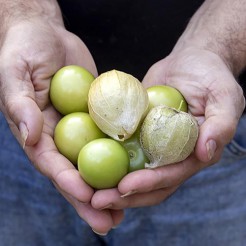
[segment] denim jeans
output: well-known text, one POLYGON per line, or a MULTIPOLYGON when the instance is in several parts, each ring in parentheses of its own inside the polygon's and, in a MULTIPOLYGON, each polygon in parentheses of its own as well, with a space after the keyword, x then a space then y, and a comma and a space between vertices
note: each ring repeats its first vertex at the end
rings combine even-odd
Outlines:
POLYGON ((158 205, 144 208, 125 209, 125 219, 119 227, 110 231, 108 235, 104 237, 94 234, 90 228, 76 213, 72 207, 56 190, 48 179, 37 172, 28 160, 23 151, 12 135, 2 114, 0 116, 0 246, 95 246, 99 245, 120 246, 201 246, 246 246, 246 117, 242 117, 235 138, 225 149, 223 156, 220 162, 202 171, 188 180, 167 200, 158 205))

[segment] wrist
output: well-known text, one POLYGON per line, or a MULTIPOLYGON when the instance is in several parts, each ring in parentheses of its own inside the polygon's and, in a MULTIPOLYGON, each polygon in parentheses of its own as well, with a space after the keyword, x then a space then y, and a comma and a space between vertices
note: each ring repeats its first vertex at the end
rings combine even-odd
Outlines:
POLYGON ((18 24, 23 21, 32 21, 36 19, 41 19, 53 26, 60 26, 64 27, 62 16, 59 6, 56 0, 41 0, 43 1, 36 0, 32 0, 28 1, 24 0, 14 0, 10 1, 0 0, 1 9, 0 10, 0 35, 1 39, 3 34, 12 26, 18 24))
POLYGON ((245 14, 246 8, 242 0, 235 0, 233 8, 231 6, 233 0, 226 0, 222 1, 218 0, 207 0, 200 8, 192 18, 185 31, 178 41, 173 51, 178 51, 187 47, 191 47, 212 52, 219 56, 232 72, 237 77, 245 67, 246 63, 246 43, 245 39, 246 33, 246 19, 245 14))

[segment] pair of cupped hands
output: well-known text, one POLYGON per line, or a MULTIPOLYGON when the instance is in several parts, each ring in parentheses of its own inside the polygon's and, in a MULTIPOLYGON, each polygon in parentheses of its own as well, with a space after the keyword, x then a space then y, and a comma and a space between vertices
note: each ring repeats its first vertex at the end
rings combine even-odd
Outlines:
POLYGON ((54 129, 61 116, 56 112, 49 100, 49 88, 51 78, 58 69, 66 65, 75 64, 85 67, 97 77, 96 66, 90 53, 82 41, 76 36, 63 28, 54 28, 46 23, 35 21, 31 23, 23 21, 12 26, 1 36, 0 65, 0 105, 12 131, 24 149, 27 155, 37 170, 50 179, 59 191, 77 211, 78 215, 86 221, 94 231, 100 234, 106 234, 110 229, 115 227, 123 220, 125 208, 155 205, 163 201, 178 189, 180 185, 197 172, 219 160, 224 147, 232 138, 244 107, 244 99, 242 90, 225 62, 215 53, 189 45, 181 47, 177 43, 170 55, 154 64, 147 72, 142 82, 146 88, 155 84, 166 84, 174 87, 181 91, 189 104, 189 112, 197 118, 199 125, 199 136, 194 153, 184 161, 152 170, 140 170, 126 175, 119 184, 117 188, 95 191, 84 182, 74 165, 58 152, 53 140, 54 129))

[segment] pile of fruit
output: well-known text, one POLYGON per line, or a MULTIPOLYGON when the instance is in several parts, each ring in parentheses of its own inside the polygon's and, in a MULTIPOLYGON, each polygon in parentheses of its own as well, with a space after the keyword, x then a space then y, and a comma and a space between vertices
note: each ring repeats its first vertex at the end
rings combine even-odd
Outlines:
POLYGON ((88 71, 80 66, 71 65, 62 68, 52 77, 50 89, 50 98, 53 105, 62 116, 54 131, 54 140, 58 150, 77 167, 82 178, 92 187, 96 189, 103 189, 116 187, 120 181, 127 173, 146 168, 153 168, 182 161, 188 157, 194 149, 198 136, 198 127, 195 118, 188 112, 188 105, 182 94, 176 89, 169 86, 159 85, 145 89, 138 79, 129 74, 120 71, 114 70, 103 73, 96 78, 88 71))

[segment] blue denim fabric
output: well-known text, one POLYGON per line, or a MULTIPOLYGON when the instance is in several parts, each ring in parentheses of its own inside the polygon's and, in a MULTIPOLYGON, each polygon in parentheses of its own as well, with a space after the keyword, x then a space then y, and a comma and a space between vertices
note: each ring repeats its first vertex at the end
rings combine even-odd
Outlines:
POLYGON ((6 122, 0 113, 0 239, 0 246, 72 246, 76 245, 87 246, 107 245, 112 246, 143 246, 242 246, 246 245, 246 131, 246 117, 242 118, 239 124, 238 130, 232 142, 226 147, 222 158, 220 162, 202 171, 187 181, 166 201, 159 205, 146 208, 126 209, 123 223, 117 229, 113 229, 106 237, 101 237, 93 233, 88 225, 81 220, 74 210, 55 189, 48 179, 39 174, 32 166, 10 132, 6 122))

